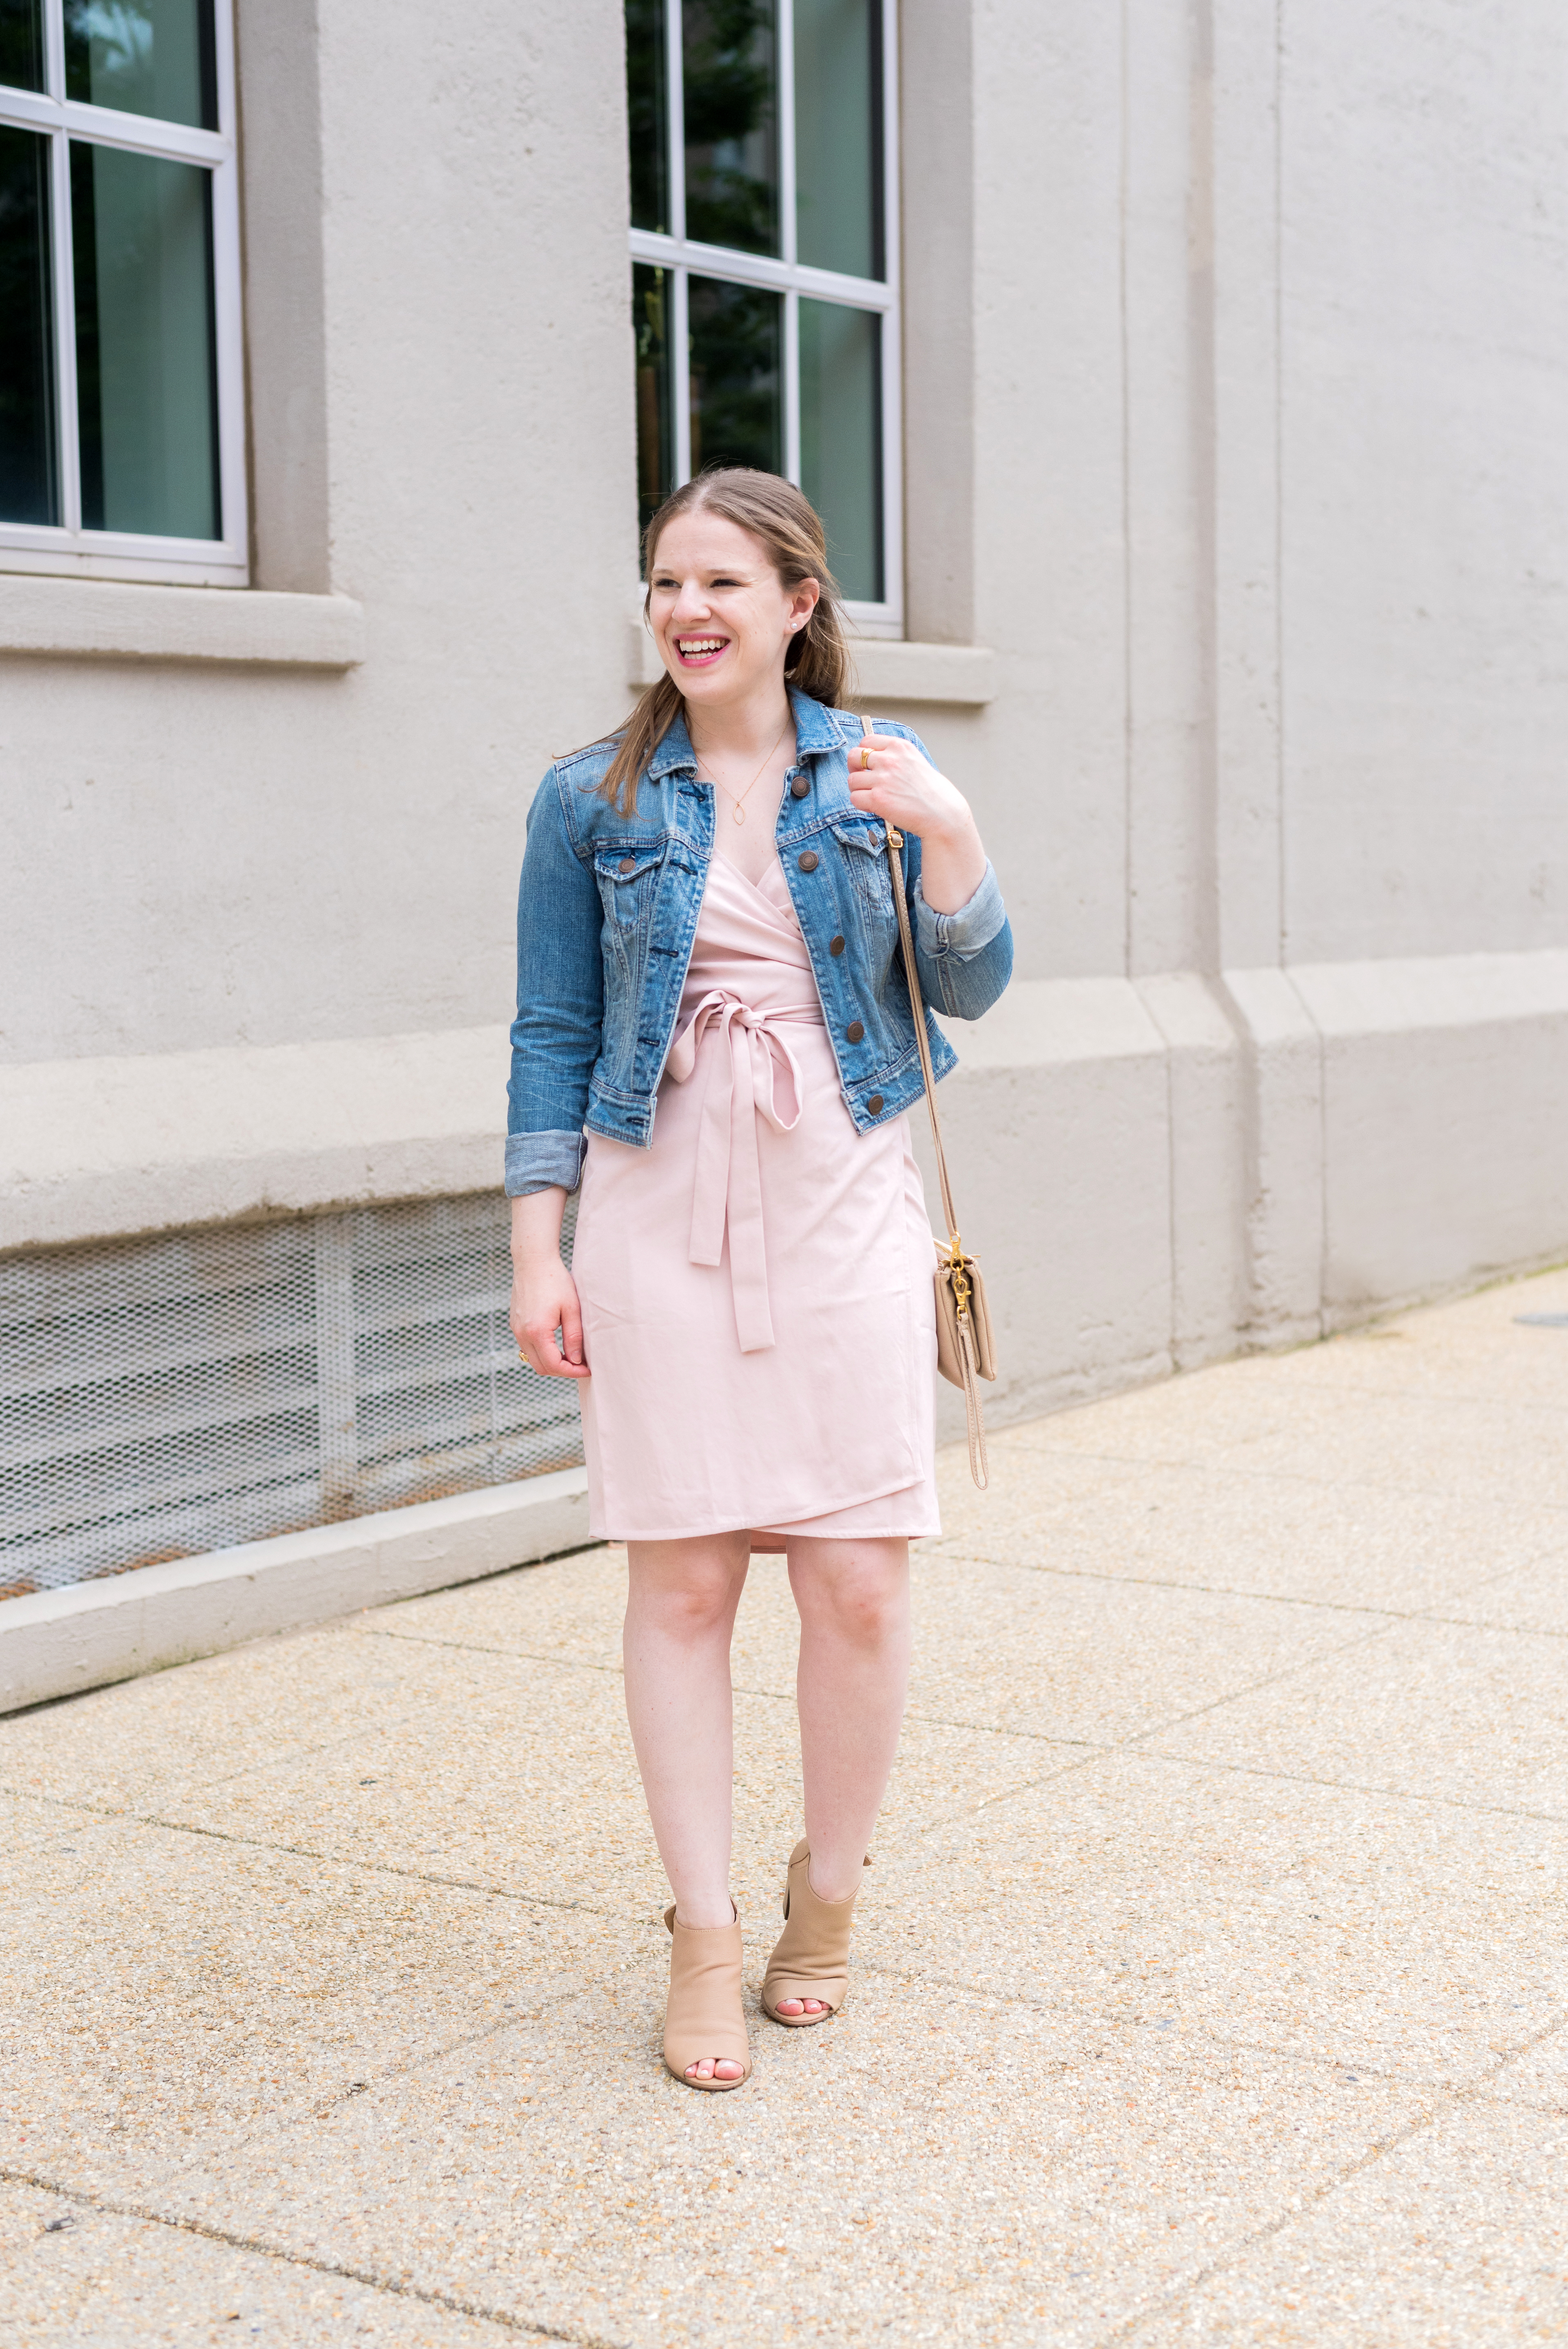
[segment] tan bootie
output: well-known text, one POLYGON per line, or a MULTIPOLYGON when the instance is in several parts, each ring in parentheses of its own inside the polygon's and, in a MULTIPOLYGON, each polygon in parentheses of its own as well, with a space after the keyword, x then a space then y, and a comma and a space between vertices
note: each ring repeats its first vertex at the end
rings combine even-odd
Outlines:
POLYGON ((770 2019, 787 2027, 809 2027, 823 2022, 841 2008, 847 1994, 850 1936, 856 1894, 839 1903, 824 1902, 811 1889, 809 1876, 810 1845, 802 1838, 792 1851, 784 1899, 785 1929, 772 1952, 763 1982, 760 2002, 770 2019), (827 2013, 785 2015, 777 2011, 782 2000, 820 2001, 827 2013))
POLYGON ((728 1927, 696 1930, 678 1923, 674 1904, 665 1913, 665 1921, 673 1937, 663 2056, 671 2074, 690 2088, 721 2093, 743 2085, 751 2070, 750 2050, 741 2002, 742 1937, 738 1916, 728 1927), (706 2058, 740 2063, 745 2068, 740 2079, 687 2076, 687 2067, 706 2058))

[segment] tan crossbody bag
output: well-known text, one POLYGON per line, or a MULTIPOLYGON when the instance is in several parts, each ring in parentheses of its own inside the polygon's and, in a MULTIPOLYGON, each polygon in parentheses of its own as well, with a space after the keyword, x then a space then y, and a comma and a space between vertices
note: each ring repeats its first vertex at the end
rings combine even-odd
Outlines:
MULTIPOLYGON (((886 854, 932 1131, 948 1241, 934 1240, 937 1260, 934 1275, 937 1366, 943 1377, 962 1389, 965 1402, 970 1467, 975 1484, 984 1489, 988 1485, 988 1468, 978 1380, 995 1381, 997 1372, 984 1278, 975 1259, 964 1252, 954 1209, 935 1097, 935 1085, 900 854, 903 843, 902 833, 890 821, 886 824, 886 854)), ((872 721, 862 717, 863 734, 872 734, 872 721)))

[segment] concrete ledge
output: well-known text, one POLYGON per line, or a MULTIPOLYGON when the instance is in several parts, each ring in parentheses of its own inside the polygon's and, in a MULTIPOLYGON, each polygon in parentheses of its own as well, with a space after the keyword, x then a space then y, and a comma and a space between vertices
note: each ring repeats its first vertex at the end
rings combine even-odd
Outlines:
POLYGON ((74 579, 14 574, 0 575, 0 654, 187 662, 230 662, 346 670, 365 659, 364 607, 346 597, 74 579))
MULTIPOLYGON (((851 640, 857 700, 934 703, 978 706, 995 698, 995 656, 986 647, 867 638, 851 640)), ((639 620, 629 630, 628 683, 639 690, 660 678, 664 667, 650 636, 639 620)))
POLYGON ((500 1026, 421 1034, 15 1065, 0 1069, 0 1249, 44 1246, 377 1200, 449 1195, 502 1185, 508 1030, 500 1026))
POLYGON ((463 1582, 587 1545, 587 1471, 575 1469, 141 1569, 62 1589, 0 1601, 0 1713, 227 1650, 253 1640, 463 1582))

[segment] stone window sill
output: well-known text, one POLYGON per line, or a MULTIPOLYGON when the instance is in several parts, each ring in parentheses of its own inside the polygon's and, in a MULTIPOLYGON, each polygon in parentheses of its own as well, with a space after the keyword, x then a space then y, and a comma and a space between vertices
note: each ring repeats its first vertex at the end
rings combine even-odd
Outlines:
POLYGON ((59 657, 255 664, 345 671, 365 658, 364 607, 345 596, 63 579, 17 574, 0 575, 0 654, 59 657))
MULTIPOLYGON (((860 700, 893 703, 938 703, 980 706, 995 698, 995 654, 981 647, 857 637, 850 645, 860 700)), ((655 681, 664 671, 651 637, 640 624, 633 624, 628 641, 628 683, 638 689, 655 681)))

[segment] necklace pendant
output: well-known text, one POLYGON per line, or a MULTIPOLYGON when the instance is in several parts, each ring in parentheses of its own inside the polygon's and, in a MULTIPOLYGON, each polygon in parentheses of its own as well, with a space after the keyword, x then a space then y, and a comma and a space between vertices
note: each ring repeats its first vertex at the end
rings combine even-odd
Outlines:
POLYGON ((746 820, 744 808, 738 803, 733 812, 736 824, 742 824, 746 820))

